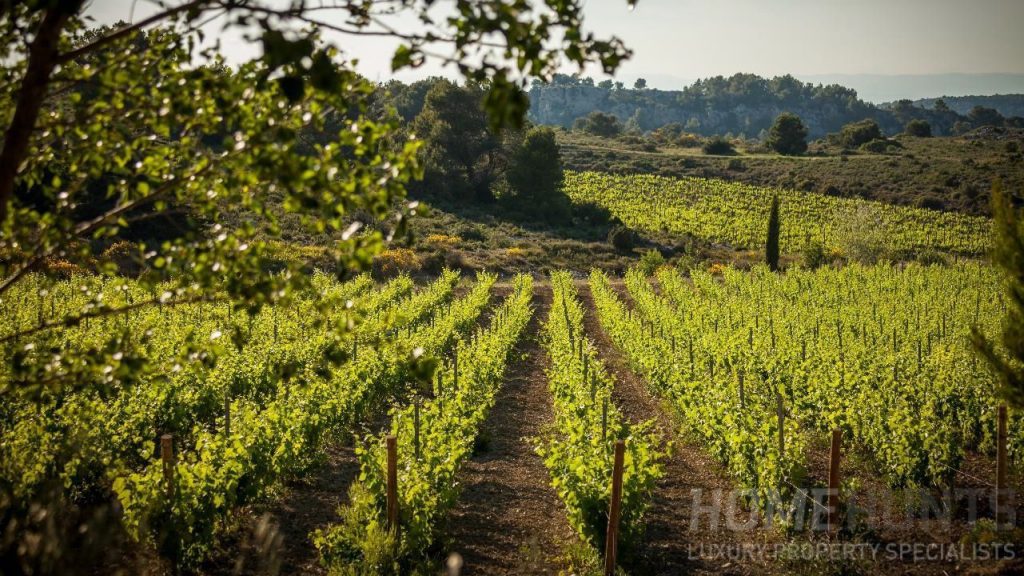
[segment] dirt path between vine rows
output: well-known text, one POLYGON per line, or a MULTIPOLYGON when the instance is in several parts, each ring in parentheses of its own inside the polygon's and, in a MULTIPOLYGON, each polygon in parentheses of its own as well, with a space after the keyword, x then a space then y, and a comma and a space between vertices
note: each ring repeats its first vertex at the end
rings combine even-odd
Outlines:
MULTIPOLYGON (((633 424, 654 418, 663 438, 674 440, 673 452, 665 463, 665 473, 655 487, 651 505, 645 516, 646 530, 643 541, 632 558, 623 559, 628 573, 648 575, 713 574, 760 574, 766 571, 766 565, 714 557, 715 547, 755 544, 759 541, 758 533, 729 531, 725 526, 726 515, 730 513, 728 504, 723 505, 717 529, 712 527, 709 514, 702 512, 694 529, 690 528, 695 505, 693 490, 700 490, 702 495, 701 506, 710 506, 713 493, 717 491, 727 495, 734 487, 722 468, 696 446, 680 440, 677 426, 670 414, 648 390, 642 379, 632 371, 626 358, 618 350, 600 324, 588 282, 578 282, 577 287, 585 310, 584 322, 586 331, 616 382, 612 397, 624 416, 633 424)), ((740 526, 751 517, 737 506, 732 518, 740 526)), ((613 284, 625 304, 630 302, 621 283, 613 284)))
POLYGON ((464 563, 463 575, 489 574, 558 574, 558 556, 563 544, 575 538, 565 516, 564 507, 549 483, 549 476, 530 439, 539 435, 543 427, 552 421, 553 415, 546 379, 547 357, 539 342, 542 322, 546 319, 552 298, 550 286, 537 283, 534 288, 534 315, 512 355, 508 372, 495 404, 481 431, 485 446, 481 453, 471 458, 463 469, 460 480, 463 486, 459 501, 449 518, 448 551, 461 553, 464 563))

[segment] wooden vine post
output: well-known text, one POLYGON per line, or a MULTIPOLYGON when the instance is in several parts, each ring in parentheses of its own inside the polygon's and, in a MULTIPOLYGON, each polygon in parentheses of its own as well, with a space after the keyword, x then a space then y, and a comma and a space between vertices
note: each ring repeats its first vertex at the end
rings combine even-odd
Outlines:
POLYGON ((615 445, 611 500, 608 524, 606 535, 605 560, 605 576, 615 576, 618 534, 621 512, 622 482, 624 455, 624 441, 618 440, 615 445))
POLYGON ((225 392, 224 403, 225 425, 225 436, 230 437, 231 435, 231 405, 230 390, 225 392))
POLYGON ((420 403, 419 398, 416 398, 414 402, 414 456, 418 461, 420 457, 420 403))
POLYGON ((695 375, 694 356, 693 339, 691 336, 688 343, 689 349, 689 353, 690 375, 692 379, 695 375))
POLYGON ((1004 404, 998 407, 997 452, 996 490, 995 509, 995 520, 997 528, 1001 526, 1001 521, 1007 516, 1006 512, 1008 507, 1005 498, 1007 494, 1007 408, 1004 404))
POLYGON ((456 342, 453 349, 453 389, 457 391, 458 389, 458 373, 458 342, 456 342))
POLYGON ((389 530, 393 530, 397 532, 398 526, 397 476, 397 443, 395 435, 389 435, 386 439, 387 461, 386 487, 387 509, 387 521, 389 530))
POLYGON ((841 449, 842 434, 841 429, 835 428, 832 433, 829 474, 828 497, 828 528, 829 532, 837 531, 839 526, 839 497, 840 475, 841 449))
POLYGON ((780 458, 784 458, 785 450, 785 437, 784 433, 785 415, 785 410, 781 393, 776 389, 776 410, 778 430, 778 446, 780 458))
POLYGON ((439 370, 436 374, 437 389, 436 396, 438 407, 439 415, 443 415, 444 412, 443 409, 444 390, 443 385, 443 372, 439 370))
POLYGON ((163 434, 160 439, 160 448, 166 494, 168 498, 173 498, 175 490, 173 436, 170 434, 163 434))
POLYGON ((744 379, 745 375, 742 367, 738 372, 739 398, 741 408, 745 410, 745 400, 744 379))
POLYGON ((602 438, 602 442, 606 441, 607 433, 607 424, 608 404, 608 400, 607 396, 603 399, 602 408, 601 422, 602 438))

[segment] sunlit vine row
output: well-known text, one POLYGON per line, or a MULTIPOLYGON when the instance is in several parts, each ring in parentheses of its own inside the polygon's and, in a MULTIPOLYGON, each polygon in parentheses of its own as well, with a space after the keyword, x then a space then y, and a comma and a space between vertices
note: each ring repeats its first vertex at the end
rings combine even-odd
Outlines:
MULTIPOLYGON (((133 535, 162 543, 164 554, 187 566, 202 559, 213 543, 222 520, 236 506, 259 497, 276 482, 309 466, 320 452, 331 431, 350 424, 399 395, 414 376, 419 352, 437 353, 472 326, 489 301, 493 277, 481 277, 469 293, 445 311, 407 331, 399 331, 391 341, 356 351, 346 361, 326 370, 314 365, 299 366, 296 374, 280 386, 270 401, 262 405, 238 399, 231 404, 231 433, 223 426, 197 431, 193 449, 184 452, 173 467, 174 489, 168 494, 162 461, 155 458, 140 472, 128 470, 115 475, 113 486, 124 510, 124 523, 133 535)), ((447 273, 426 292, 434 296, 420 301, 421 305, 440 302, 453 286, 455 276, 447 273)), ((342 349, 334 348, 325 354, 346 354, 342 349)))
POLYGON ((642 519, 655 483, 665 471, 660 461, 665 457, 653 420, 631 425, 622 415, 611 396, 615 383, 614 377, 607 371, 593 343, 584 331, 583 310, 570 273, 556 271, 552 276, 553 302, 543 333, 544 346, 552 362, 547 374, 554 407, 554 426, 540 441, 538 449, 552 477, 552 485, 567 509, 570 522, 582 540, 596 546, 602 546, 607 528, 613 463, 613 445, 616 440, 624 440, 626 449, 624 462, 621 533, 626 544, 643 533, 642 519))
POLYGON ((589 279, 600 321, 615 343, 626 355, 639 374, 643 375, 655 395, 666 400, 679 411, 687 430, 716 458, 720 461, 743 488, 751 490, 763 504, 792 493, 793 486, 799 486, 804 474, 806 440, 794 418, 782 418, 782 440, 780 444, 778 409, 790 406, 792 397, 783 380, 773 377, 772 366, 755 364, 756 358, 719 356, 702 338, 682 338, 665 330, 672 316, 666 309, 652 322, 631 311, 620 299, 603 273, 595 269, 589 279), (751 375, 743 389, 730 376, 743 363, 751 375))
POLYGON ((479 427, 493 406, 512 350, 532 315, 533 282, 529 276, 521 275, 513 279, 513 291, 493 313, 487 329, 476 332, 469 341, 456 343, 449 361, 435 373, 431 389, 413 403, 394 410, 388 432, 397 438, 397 484, 399 527, 389 531, 386 520, 386 453, 382 437, 373 437, 359 452, 361 468, 360 481, 351 488, 351 503, 341 511, 342 522, 316 534, 315 541, 327 566, 338 573, 407 573, 436 539, 438 528, 458 495, 457 473, 472 451, 479 427))
MULTIPOLYGON (((781 384, 790 399, 789 410, 806 430, 817 430, 820 437, 839 426, 853 446, 877 462, 880 473, 893 485, 947 485, 969 450, 989 450, 994 429, 994 379, 972 351, 969 338, 972 325, 991 335, 999 329, 1003 308, 996 271, 983 265, 964 264, 953 267, 849 266, 843 269, 793 270, 781 276, 759 267, 750 273, 727 269, 721 282, 706 272, 694 271, 689 282, 671 268, 657 273, 662 297, 656 296, 650 283, 634 272, 626 278, 634 301, 642 315, 677 339, 697 341, 697 361, 727 361, 733 368, 717 375, 718 385, 735 388, 742 372, 749 388, 766 377, 781 384)), ((1013 451, 1019 455, 1020 439, 1014 439, 1013 451)))

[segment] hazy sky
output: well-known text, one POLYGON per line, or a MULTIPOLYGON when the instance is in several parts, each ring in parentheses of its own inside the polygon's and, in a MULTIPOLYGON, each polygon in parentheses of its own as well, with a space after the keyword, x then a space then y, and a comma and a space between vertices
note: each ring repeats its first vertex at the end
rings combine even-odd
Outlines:
MULTIPOLYGON (((744 72, 770 76, 788 73, 803 77, 845 74, 917 75, 955 73, 1024 73, 1024 0, 640 0, 636 10, 628 11, 625 0, 586 0, 585 7, 586 26, 600 36, 619 35, 636 54, 621 68, 619 76, 628 81, 642 75, 656 88, 678 88, 695 78, 744 72)), ((360 71, 375 81, 391 78, 390 59, 394 47, 388 41, 345 38, 337 42, 347 54, 360 60, 360 71)), ((94 0, 88 12, 104 23, 129 18, 132 0, 94 0)), ((259 48, 242 42, 237 35, 224 36, 224 50, 233 61, 255 56, 259 48)), ((429 67, 398 76, 407 80, 438 73, 439 68, 429 67)), ((138 0, 134 14, 136 20, 153 10, 151 2, 138 0)))
POLYGON ((1020 35, 1024 16, 1023 0, 642 0, 634 13, 627 13, 613 0, 591 0, 586 6, 596 28, 616 31, 636 52, 635 61, 629 64, 629 72, 696 77, 739 71, 768 75, 783 74, 907 74, 1024 72, 1024 36, 1020 35))

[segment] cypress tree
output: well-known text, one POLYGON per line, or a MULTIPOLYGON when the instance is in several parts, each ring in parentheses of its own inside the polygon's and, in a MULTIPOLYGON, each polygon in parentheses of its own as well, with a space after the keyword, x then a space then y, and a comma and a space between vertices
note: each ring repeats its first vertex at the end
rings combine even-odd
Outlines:
POLYGON ((1003 269, 1006 277, 1006 286, 1009 296, 1001 342, 1008 358, 997 352, 997 345, 985 337, 976 325, 972 330, 972 339, 976 350, 987 362, 1000 381, 1000 393, 1012 407, 1024 407, 1024 371, 1020 367, 1024 361, 1024 235, 1018 210, 1013 206, 1011 198, 1002 189, 1001 183, 997 180, 993 185, 991 197, 995 234, 992 257, 993 263, 1003 269))
POLYGON ((779 213, 779 199, 777 195, 773 197, 769 215, 768 228, 766 247, 766 263, 773 272, 778 271, 779 267, 780 220, 779 213))

